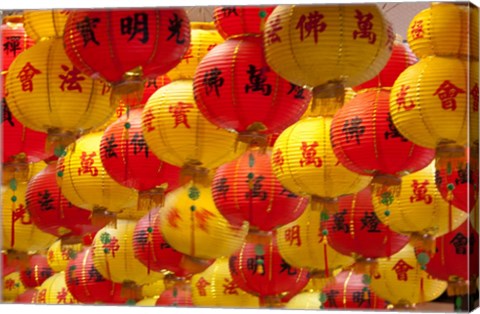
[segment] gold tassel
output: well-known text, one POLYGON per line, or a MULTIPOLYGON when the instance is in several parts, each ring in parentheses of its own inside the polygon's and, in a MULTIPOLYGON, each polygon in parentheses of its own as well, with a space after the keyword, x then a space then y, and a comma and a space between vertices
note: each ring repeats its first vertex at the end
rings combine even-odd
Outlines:
POLYGON ((143 78, 143 70, 139 67, 128 72, 123 76, 123 80, 112 85, 112 90, 110 102, 113 108, 117 108, 121 104, 125 104, 129 108, 134 108, 139 106, 143 97, 145 80, 143 78))
POLYGON ((191 181, 195 184, 199 184, 205 186, 209 186, 213 179, 213 174, 208 171, 210 170, 201 166, 201 162, 193 161, 189 161, 181 168, 180 179, 180 184, 183 185, 191 181))
POLYGON ((309 110, 308 116, 312 117, 325 116, 333 116, 344 105, 345 97, 345 88, 343 82, 337 81, 332 81, 316 87, 312 91, 313 95, 311 108, 309 110))
POLYGON ((378 272, 378 262, 376 259, 364 258, 357 258, 353 267, 354 273, 359 274, 367 274, 371 276, 372 276, 378 272))
POLYGON ((463 278, 453 277, 454 278, 449 278, 447 290, 447 295, 450 296, 458 296, 465 295, 469 294, 469 281, 465 281, 463 278))
POLYGON ((436 246, 436 242, 435 238, 431 235, 426 233, 424 234, 416 232, 410 235, 410 244, 414 247, 421 250, 431 254, 435 253, 436 246))
POLYGON ((165 197, 164 188, 160 187, 155 188, 145 191, 139 191, 137 206, 137 210, 143 212, 147 212, 154 208, 161 207, 164 205, 164 201, 165 197))

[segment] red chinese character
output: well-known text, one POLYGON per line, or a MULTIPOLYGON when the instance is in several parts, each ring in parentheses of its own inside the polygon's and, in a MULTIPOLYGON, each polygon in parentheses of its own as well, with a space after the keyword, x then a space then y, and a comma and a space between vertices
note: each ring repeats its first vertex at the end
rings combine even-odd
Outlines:
POLYGON ((18 208, 17 208, 13 211, 12 215, 13 225, 16 221, 20 220, 21 224, 26 225, 32 224, 31 218, 30 215, 28 215, 27 211, 24 205, 23 204, 19 204, 18 208))
POLYGON ((80 75, 82 73, 75 67, 73 67, 71 71, 68 66, 64 65, 61 65, 61 68, 66 72, 65 75, 59 74, 59 78, 63 80, 61 86, 60 84, 60 89, 65 92, 65 84, 67 84, 67 90, 71 91, 73 90, 77 90, 81 93, 82 92, 82 88, 79 82, 85 80, 85 77, 80 75))
POLYGON ((411 32, 412 37, 414 40, 422 38, 424 38, 423 21, 424 20, 415 20, 413 24, 410 32, 411 32))
POLYGON ((117 107, 116 111, 116 115, 118 119, 119 118, 125 113, 127 108, 126 107, 125 105, 121 104, 117 107))
POLYGON ((193 58, 192 50, 192 46, 190 45, 187 51, 184 55, 182 59, 185 60, 186 63, 189 64, 189 59, 193 58))
POLYGON ((318 168, 322 166, 322 161, 320 157, 316 157, 317 152, 316 149, 319 145, 317 141, 315 141, 311 144, 309 145, 308 146, 306 142, 302 142, 302 146, 300 147, 302 151, 302 155, 303 159, 300 160, 300 163, 301 167, 307 166, 311 164, 318 168))
POLYGON ((206 290, 206 286, 212 285, 202 277, 201 277, 196 284, 197 289, 200 296, 205 296, 207 295, 206 290))
POLYGON ((48 251, 48 259, 51 263, 52 262, 55 260, 55 256, 54 251, 48 251))
POLYGON ((410 86, 406 85, 402 85, 401 88, 400 92, 398 93, 397 94, 396 102, 398 106, 398 110, 399 110, 403 107, 404 110, 408 111, 412 110, 415 106, 414 102, 411 99, 410 101, 410 105, 407 106, 406 99, 407 91, 409 90, 410 86))
POLYGON ((194 215, 197 222, 198 227, 202 230, 208 233, 207 224, 207 223, 210 218, 214 218, 216 215, 207 210, 203 208, 200 210, 196 210, 194 215))
POLYGON ((223 284, 224 289, 223 293, 225 294, 223 295, 238 295, 238 290, 237 292, 238 285, 232 280, 227 279, 229 278, 224 278, 225 284, 223 284))
POLYGON ((356 13, 355 17, 357 20, 357 24, 358 30, 354 30, 353 33, 353 39, 362 38, 367 38, 369 44, 374 44, 376 40, 376 33, 372 32, 373 24, 371 21, 373 19, 373 15, 370 13, 364 15, 361 11, 355 9, 356 13))
POLYGON ((36 303, 40 303, 45 304, 46 302, 46 294, 47 290, 46 289, 42 289, 42 290, 38 292, 36 300, 36 303))
POLYGON ((283 167, 282 167, 284 163, 284 159, 282 153, 283 152, 279 149, 277 149, 273 155, 272 157, 273 164, 279 167, 282 173, 283 173, 283 167))
POLYGON ((408 274, 407 274, 409 270, 414 269, 414 268, 407 263, 402 259, 396 263, 392 269, 393 270, 396 272, 397 276, 397 280, 402 281, 407 281, 408 279, 408 274))
POLYGON ((63 287, 62 290, 57 293, 57 304, 67 304, 66 300, 67 294, 68 293, 65 287, 63 287))
POLYGON ((266 45, 267 44, 268 45, 272 44, 276 42, 281 42, 281 37, 276 33, 284 28, 279 24, 281 23, 280 16, 277 15, 275 19, 269 19, 268 22, 270 27, 268 29, 265 34, 266 45))
POLYGON ((6 289, 10 290, 10 291, 14 289, 15 285, 15 281, 12 279, 10 278, 6 280, 4 284, 6 289))
POLYGON ((300 226, 298 225, 294 225, 286 230, 285 233, 285 241, 289 242, 289 245, 292 246, 295 241, 296 246, 301 246, 300 230, 300 226))
POLYGON ((39 74, 43 73, 41 71, 33 67, 30 62, 27 62, 17 76, 19 79, 22 85, 22 90, 24 91, 28 91, 32 92, 33 90, 33 77, 38 74, 39 74))
POLYGON ((178 228, 177 221, 180 220, 181 220, 181 216, 180 216, 177 208, 173 208, 172 210, 168 212, 167 219, 170 226, 174 228, 178 228))
POLYGON ((318 11, 314 11, 309 13, 308 18, 308 22, 306 17, 304 13, 300 18, 296 26, 296 29, 300 29, 300 41, 304 41, 305 38, 309 37, 313 30, 315 44, 318 43, 318 34, 324 32, 327 26, 327 24, 321 20, 324 18, 324 15, 319 13, 318 11), (306 31, 306 35, 304 35, 304 31, 306 31))
POLYGON ((423 183, 419 184, 417 180, 413 180, 413 185, 412 183, 413 190, 413 194, 414 195, 410 196, 410 201, 411 203, 415 202, 424 201, 426 205, 427 204, 431 204, 433 200, 432 196, 428 193, 427 195, 428 191, 427 185, 429 184, 429 180, 425 180, 423 183))
POLYGON ((156 129, 152 125, 152 120, 155 118, 152 111, 152 108, 148 108, 143 119, 143 123, 147 130, 147 132, 151 132, 156 129))
POLYGON ((115 258, 115 252, 119 250, 120 246, 118 242, 118 240, 114 235, 110 240, 103 244, 104 252, 108 254, 109 253, 111 253, 113 258, 115 258))
POLYGON ((386 46, 388 46, 388 48, 391 52, 393 49, 393 47, 395 39, 395 34, 391 25, 389 23, 387 30, 387 37, 386 46))
POLYGON ((98 169, 95 167, 93 167, 94 162, 96 161, 92 158, 96 156, 96 152, 93 152, 90 154, 88 156, 86 152, 82 152, 81 161, 81 167, 78 168, 78 175, 81 176, 79 175, 90 173, 92 177, 93 176, 97 176, 98 174, 98 169))
POLYGON ((62 259, 65 260, 69 260, 70 258, 69 251, 70 250, 65 248, 61 250, 62 259))
POLYGON ((474 112, 478 112, 479 102, 479 88, 478 83, 475 83, 474 87, 471 89, 470 93, 473 98, 473 101, 472 108, 474 112))
POLYGON ((456 102, 455 98, 458 94, 465 93, 465 91, 457 87, 447 80, 445 80, 439 87, 433 95, 434 96, 438 95, 438 96, 442 103, 442 108, 446 110, 450 110, 455 111, 456 109, 456 102))
POLYGON ((195 108, 193 104, 184 103, 182 102, 177 102, 179 103, 175 106, 170 106, 169 111, 175 119, 175 123, 174 127, 175 129, 178 125, 183 124, 188 128, 190 128, 187 118, 187 113, 191 111, 187 109, 195 108))
POLYGON ((110 92, 111 88, 111 85, 106 83, 107 82, 101 82, 103 83, 102 90, 102 96, 110 92))

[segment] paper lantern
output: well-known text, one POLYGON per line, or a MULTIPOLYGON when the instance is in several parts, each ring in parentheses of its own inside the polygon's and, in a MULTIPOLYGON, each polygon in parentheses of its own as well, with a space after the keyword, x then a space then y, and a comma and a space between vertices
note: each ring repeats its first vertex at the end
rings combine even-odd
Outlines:
POLYGON ((389 302, 396 308, 401 308, 410 307, 415 304, 434 300, 444 293, 447 287, 447 282, 432 278, 428 273, 421 269, 421 264, 417 261, 413 246, 407 245, 402 250, 391 257, 382 259, 379 262, 378 273, 370 277, 370 288, 373 293, 389 302))
POLYGON ((29 48, 34 44, 33 40, 26 34, 23 23, 23 17, 16 15, 11 15, 3 18, 3 22, 0 28, 2 35, 2 45, 3 49, 2 56, 2 71, 8 71, 10 65, 13 61, 20 53, 29 48))
POLYGON ((14 301, 16 297, 23 293, 26 289, 20 279, 20 272, 13 272, 7 275, 2 276, 3 280, 2 286, 3 290, 1 298, 2 302, 9 302, 14 301))
POLYGON ((48 264, 46 256, 39 254, 29 255, 28 265, 20 270, 20 279, 23 284, 26 288, 34 288, 39 286, 48 278, 53 275, 53 271, 48 264))
POLYGON ((161 273, 150 271, 134 257, 133 240, 133 233, 137 222, 133 220, 118 219, 115 229, 113 226, 107 226, 101 229, 96 235, 94 241, 93 258, 94 266, 104 278, 108 279, 114 282, 126 284, 133 282, 138 285, 155 282, 163 278, 161 273))
POLYGON ((231 277, 229 267, 229 259, 226 257, 220 257, 211 266, 201 273, 194 275, 191 280, 192 298, 194 305, 200 307, 215 307, 230 308, 234 307, 251 308, 259 308, 259 302, 258 298, 242 290, 231 277))
POLYGON ((275 7, 271 6, 245 6, 222 6, 214 8, 213 15, 213 19, 216 27, 221 36, 225 39, 229 39, 230 37, 242 35, 247 36, 259 36, 263 34, 265 23, 268 17, 272 12, 275 7))
POLYGON ((27 289, 22 293, 17 296, 14 300, 13 303, 18 304, 34 304, 35 302, 38 291, 38 289, 36 289, 30 288, 32 289, 27 289))
POLYGON ((300 196, 312 195, 314 203, 321 203, 323 207, 335 207, 336 199, 340 196, 355 193, 366 187, 372 179, 367 176, 362 176, 352 172, 340 164, 333 151, 330 140, 330 129, 332 117, 320 117, 302 119, 283 131, 275 143, 272 156, 273 171, 283 186, 290 191, 300 196))
POLYGON ((430 7, 418 13, 411 21, 407 30, 407 37, 408 43, 415 54, 420 58, 433 55, 460 58, 474 58, 478 59, 479 53, 478 32, 474 31, 478 29, 478 9, 473 6, 453 3, 431 3, 430 7))
POLYGON ((291 299, 288 302, 285 306, 285 309, 296 310, 315 310, 322 309, 323 305, 321 301, 321 292, 310 291, 312 292, 303 292, 296 295, 291 299))
POLYGON ((95 212, 102 212, 106 211, 117 213, 125 209, 131 208, 136 205, 137 198, 137 194, 135 190, 122 186, 112 179, 107 173, 101 161, 100 145, 102 136, 102 132, 97 132, 84 135, 75 142, 67 147, 65 156, 61 157, 57 163, 57 183, 66 199, 76 206, 95 212))
POLYGON ((67 269, 68 263, 77 256, 77 254, 81 252, 83 248, 83 245, 78 243, 76 244, 68 244, 62 243, 62 240, 57 240, 48 248, 47 255, 47 260, 49 265, 56 273, 68 270, 67 269))
POLYGON ((144 105, 145 105, 150 97, 160 88, 170 83, 171 79, 166 75, 162 75, 155 78, 149 78, 145 80, 144 86, 143 97, 140 103, 144 105))
POLYGON ((65 272, 65 278, 67 286, 72 296, 80 302, 86 304, 102 303, 109 304, 124 304, 128 301, 128 297, 122 297, 122 284, 113 282, 104 278, 94 266, 92 256, 93 248, 86 248, 74 258, 69 261, 67 269, 65 272))
POLYGON ((248 224, 246 223, 240 226, 230 224, 221 214, 215 206, 212 196, 211 188, 189 183, 168 194, 165 201, 165 205, 160 212, 160 227, 164 238, 174 249, 195 259, 212 259, 229 255, 235 251, 240 247, 246 236, 248 228, 248 224))
POLYGON ((39 288, 36 299, 35 303, 38 304, 78 304, 79 302, 72 295, 68 289, 65 278, 65 272, 61 272, 55 274, 47 279, 39 288))
POLYGON ((142 288, 142 296, 145 298, 153 298, 157 299, 162 292, 166 290, 165 284, 163 279, 152 283, 143 285, 142 288))
POLYGON ((192 292, 189 284, 182 282, 164 291, 159 297, 156 302, 156 306, 184 307, 191 307, 194 305, 192 301, 192 292))
POLYGON ((229 267, 232 278, 239 288, 260 298, 261 302, 268 305, 272 299, 276 299, 285 295, 292 291, 299 291, 306 286, 309 280, 309 274, 306 269, 298 268, 291 265, 281 257, 275 236, 266 236, 264 241, 260 242, 245 242, 239 250, 230 256, 229 261, 229 267))
POLYGON ((136 306, 149 306, 151 307, 156 306, 156 303, 158 299, 158 295, 157 297, 145 298, 141 300, 136 303, 136 306))
POLYGON ((159 89, 152 95, 144 108, 142 117, 143 133, 146 142, 156 156, 161 160, 176 166, 189 168, 202 167, 208 169, 212 169, 234 159, 241 154, 241 147, 234 151, 235 143, 235 134, 218 128, 206 120, 198 109, 194 99, 191 80, 180 80, 171 83, 159 89))
POLYGON ((232 38, 212 49, 200 63, 195 73, 194 86, 195 99, 202 114, 211 122, 219 127, 237 131, 240 135, 253 133, 268 134, 282 131, 300 118, 307 108, 311 97, 310 91, 290 83, 272 70, 266 62, 264 54, 262 38, 258 37, 247 36, 239 38, 232 38))
POLYGON ((63 9, 54 9, 50 10, 24 10, 23 14, 24 20, 24 26, 27 34, 37 43, 42 39, 51 38, 59 38, 63 37, 65 24, 71 11, 63 9))

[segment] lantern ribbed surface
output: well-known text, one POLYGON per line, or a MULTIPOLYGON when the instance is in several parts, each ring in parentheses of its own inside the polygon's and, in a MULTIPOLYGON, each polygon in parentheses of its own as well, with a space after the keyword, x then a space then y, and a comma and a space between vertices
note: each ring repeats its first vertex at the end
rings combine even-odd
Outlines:
POLYGON ((220 6, 214 8, 213 15, 213 19, 216 27, 221 36, 226 39, 232 37, 241 35, 254 36, 261 36, 264 30, 266 20, 275 7, 271 6, 259 7, 261 6, 220 6))
POLYGON ((50 10, 25 10, 23 14, 24 18, 24 26, 27 33, 35 42, 39 42, 41 39, 50 38, 61 38, 64 33, 65 24, 71 11, 64 9, 52 9, 50 10))
POLYGON ((26 288, 21 281, 20 277, 20 273, 17 271, 11 273, 7 275, 2 276, 3 281, 2 286, 2 294, 1 298, 2 302, 11 302, 13 301, 26 290, 26 288))
POLYGON ((36 296, 38 292, 38 289, 32 288, 25 290, 25 292, 24 292, 19 295, 14 299, 14 303, 19 304, 34 304, 36 299, 36 296))
POLYGON ((0 31, 2 34, 2 45, 3 49, 2 54, 2 64, 1 71, 8 71, 9 66, 18 55, 25 50, 31 47, 34 43, 32 39, 28 36, 25 30, 22 17, 13 15, 15 16, 4 17, 2 25, 0 27, 0 31))
POLYGON ((166 289, 165 284, 163 279, 150 284, 146 284, 142 286, 142 296, 145 298, 158 298, 159 295, 166 289))
POLYGON ((78 253, 82 251, 84 245, 80 244, 63 244, 61 240, 59 239, 52 244, 48 249, 47 253, 47 260, 49 265, 56 273, 66 271, 69 262, 76 257, 78 253))
POLYGON ((70 304, 78 304, 79 302, 72 295, 68 289, 66 282, 65 276, 65 272, 61 272, 55 274, 46 280, 39 288, 36 298, 36 304, 62 304, 66 305, 70 304))
POLYGON ((29 256, 28 260, 28 264, 21 268, 20 273, 20 278, 23 284, 27 288, 34 288, 39 286, 48 278, 53 275, 53 271, 48 264, 47 257, 43 255, 37 253, 29 256))
POLYGON ((182 282, 174 286, 163 291, 157 300, 155 306, 171 307, 193 307, 194 305, 192 299, 192 291, 188 283, 182 282))

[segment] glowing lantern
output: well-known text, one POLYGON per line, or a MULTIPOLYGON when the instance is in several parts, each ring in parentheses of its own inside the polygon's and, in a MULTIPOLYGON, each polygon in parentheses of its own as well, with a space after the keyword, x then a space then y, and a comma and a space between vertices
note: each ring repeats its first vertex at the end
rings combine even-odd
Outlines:
POLYGON ((259 302, 258 298, 240 289, 231 276, 229 268, 229 261, 227 257, 220 257, 212 265, 203 272, 193 276, 191 281, 192 297, 193 303, 195 306, 206 307, 228 307, 257 308, 259 307, 259 302))
POLYGON ((245 221, 249 221, 250 231, 270 231, 294 220, 302 214, 308 204, 308 198, 299 197, 284 188, 272 172, 270 151, 263 153, 258 149, 252 148, 237 159, 221 166, 216 171, 212 184, 214 201, 221 214, 231 223, 238 225, 245 221))
POLYGON ((82 251, 84 245, 80 244, 68 244, 62 243, 62 240, 57 240, 48 248, 47 255, 47 260, 49 265, 55 273, 66 271, 69 262, 76 257, 78 253, 82 251))
POLYGON ((192 292, 189 284, 185 282, 181 282, 176 284, 172 287, 164 291, 159 297, 156 302, 156 306, 163 306, 184 307, 191 307, 194 305, 192 301, 192 292))
POLYGON ((479 54, 478 29, 478 10, 476 7, 453 3, 431 3, 430 7, 417 14, 411 21, 407 31, 407 39, 410 46, 413 51, 420 59, 430 55, 444 56, 458 58, 474 58, 478 59, 479 54))
POLYGON ((274 236, 266 236, 264 241, 258 242, 245 242, 239 250, 230 256, 229 263, 230 273, 234 282, 238 285, 239 288, 260 298, 262 305, 273 306, 285 295, 292 291, 299 291, 306 286, 309 280, 309 272, 305 269, 293 267, 285 261, 280 254, 277 242, 274 236))
POLYGON ((422 265, 417 261, 413 246, 407 245, 402 250, 391 257, 379 260, 378 273, 373 276, 369 277, 371 281, 370 288, 375 294, 389 302, 396 308, 407 308, 418 303, 429 302, 439 297, 447 289, 447 282, 432 278, 429 274, 422 269, 422 265))
POLYGON ((165 285, 164 280, 160 280, 153 283, 143 285, 142 288, 142 296, 145 298, 158 298, 159 295, 166 289, 165 285))
POLYGON ((61 157, 57 163, 57 182, 64 196, 74 205, 94 212, 92 219, 96 219, 95 215, 101 215, 107 211, 111 213, 117 213, 121 211, 136 206, 137 194, 135 190, 122 186, 112 179, 107 173, 101 161, 100 145, 102 136, 102 132, 88 134, 80 138, 74 143, 67 147, 65 156, 61 157))
POLYGON ((22 293, 17 296, 14 300, 13 303, 18 304, 34 304, 35 302, 38 291, 38 289, 27 289, 22 293))
POLYGON ((66 22, 71 11, 67 10, 54 9, 50 10, 24 10, 23 14, 24 20, 24 26, 27 34, 37 43, 42 39, 51 38, 61 38, 63 35, 66 22))
POLYGON ((26 34, 23 23, 23 18, 20 16, 14 15, 3 17, 3 23, 0 27, 0 31, 2 34, 2 45, 3 49, 2 58, 2 65, 1 72, 8 71, 9 67, 12 62, 16 57, 18 55, 25 50, 31 47, 34 43, 30 37, 26 34))
POLYGON ((214 8, 213 16, 214 22, 217 29, 220 34, 224 39, 229 39, 227 38, 240 35, 249 36, 260 36, 263 34, 265 23, 268 17, 272 12, 275 7, 245 6, 222 6, 214 8))
POLYGON ((160 227, 165 240, 176 250, 189 256, 193 261, 213 259, 223 256, 228 256, 240 247, 246 237, 248 226, 246 223, 241 226, 231 225, 219 212, 214 203, 212 196, 211 188, 190 183, 168 194, 165 201, 165 205, 160 212, 160 227))
POLYGON ((271 69, 265 61, 262 38, 247 36, 239 38, 232 38, 219 45, 210 51, 200 63, 195 74, 194 87, 195 99, 202 114, 212 123, 228 130, 234 130, 240 134, 239 140, 243 141, 256 134, 269 134, 282 131, 300 118, 307 108, 311 97, 310 92, 285 80, 271 69))
POLYGON ((3 281, 2 286, 3 290, 1 299, 3 303, 4 302, 6 301, 9 302, 14 301, 16 297, 23 293, 26 289, 20 279, 20 273, 18 272, 13 272, 7 275, 3 276, 2 275, 3 281))
POLYGON ((235 142, 235 134, 218 128, 206 120, 198 109, 195 102, 192 89, 192 80, 180 80, 171 83, 159 89, 152 95, 144 108, 142 117, 143 133, 146 142, 156 156, 163 161, 179 167, 183 167, 185 172, 194 169, 212 169, 234 159, 241 154, 241 148, 234 152, 235 142))
POLYGON ((290 191, 300 196, 312 195, 312 205, 316 208, 320 204, 324 208, 335 210, 338 196, 355 193, 365 188, 371 181, 371 177, 359 175, 342 166, 332 150, 330 139, 330 129, 332 118, 328 117, 314 117, 301 120, 283 131, 275 143, 272 156, 273 171, 283 186, 290 191))
POLYGON ((41 284, 53 274, 53 271, 48 264, 46 256, 39 254, 29 255, 28 265, 20 270, 20 278, 23 284, 27 288, 32 288, 40 286, 41 284))
POLYGON ((134 284, 138 285, 155 282, 163 278, 161 273, 150 271, 134 257, 133 240, 133 233, 137 221, 120 219, 117 222, 117 229, 107 225, 97 233, 94 240, 93 262, 95 267, 103 277, 110 280, 124 285, 125 292, 137 289, 134 284))
POLYGON ((78 304, 78 301, 73 297, 68 289, 65 278, 65 272, 61 272, 55 274, 47 279, 39 288, 35 304, 78 304))
POLYGON ((92 10, 76 10, 71 13, 65 27, 64 40, 67 54, 80 71, 92 77, 100 77, 113 84, 113 95, 126 95, 133 94, 137 101, 141 101, 143 90, 144 78, 154 78, 167 72, 177 65, 187 50, 190 43, 190 23, 185 10, 179 8, 165 9, 138 8, 129 10, 122 9, 92 10))

